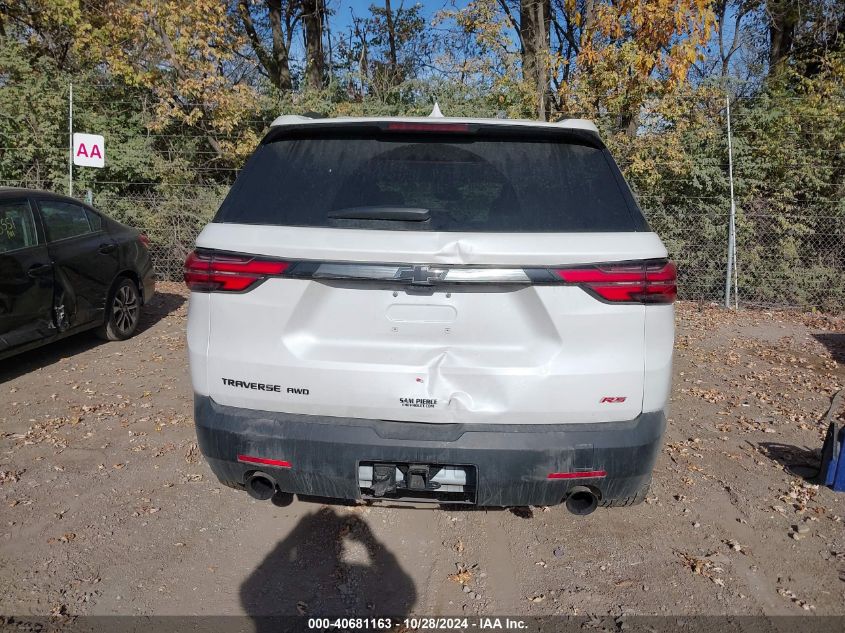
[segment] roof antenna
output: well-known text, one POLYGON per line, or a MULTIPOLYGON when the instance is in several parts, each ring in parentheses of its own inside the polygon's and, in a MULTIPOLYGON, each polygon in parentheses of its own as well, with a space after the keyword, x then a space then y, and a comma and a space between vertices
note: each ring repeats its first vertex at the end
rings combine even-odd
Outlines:
POLYGON ((436 101, 430 115, 429 113, 429 117, 436 118, 444 118, 444 116, 439 107, 438 103, 436 101))

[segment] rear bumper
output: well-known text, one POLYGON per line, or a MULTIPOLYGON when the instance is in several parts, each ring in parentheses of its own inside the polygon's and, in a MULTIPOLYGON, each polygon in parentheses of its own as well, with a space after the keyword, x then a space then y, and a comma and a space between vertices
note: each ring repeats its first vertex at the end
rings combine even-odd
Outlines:
POLYGON ((141 282, 142 286, 142 298, 144 304, 148 304, 155 294, 155 276, 151 267, 148 272, 143 277, 141 282))
POLYGON ((291 468, 260 467, 273 476, 281 490, 292 493, 351 500, 363 497, 357 482, 358 462, 374 462, 470 465, 477 469, 476 504, 486 506, 554 505, 561 502, 574 486, 590 486, 603 503, 635 496, 650 479, 665 427, 663 412, 644 413, 633 420, 621 422, 548 425, 469 424, 436 424, 314 416, 249 410, 220 405, 208 397, 196 395, 195 418, 199 446, 217 477, 227 485, 241 488, 256 465, 236 461, 239 454, 290 462, 291 468), (565 473, 604 470, 607 476, 596 478, 549 479, 549 473, 565 473))

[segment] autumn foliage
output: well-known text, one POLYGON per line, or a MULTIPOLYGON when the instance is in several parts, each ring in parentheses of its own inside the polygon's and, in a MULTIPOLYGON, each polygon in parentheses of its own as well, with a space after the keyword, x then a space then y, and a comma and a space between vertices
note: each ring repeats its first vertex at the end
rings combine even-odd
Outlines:
POLYGON ((845 302, 845 207, 842 184, 845 180, 845 4, 829 2, 807 3, 794 0, 468 0, 445 10, 387 0, 363 11, 318 0, 12 0, 0 4, 0 184, 27 185, 63 191, 66 185, 68 85, 74 82, 76 129, 106 134, 110 150, 105 170, 78 172, 79 192, 87 189, 116 216, 150 227, 152 236, 174 235, 173 218, 199 227, 208 218, 243 162, 277 114, 315 112, 323 115, 428 114, 436 99, 446 115, 557 119, 587 116, 595 121, 631 183, 649 219, 681 263, 682 295, 716 299, 723 281, 727 208, 726 98, 732 99, 741 283, 749 300, 840 308, 845 302))

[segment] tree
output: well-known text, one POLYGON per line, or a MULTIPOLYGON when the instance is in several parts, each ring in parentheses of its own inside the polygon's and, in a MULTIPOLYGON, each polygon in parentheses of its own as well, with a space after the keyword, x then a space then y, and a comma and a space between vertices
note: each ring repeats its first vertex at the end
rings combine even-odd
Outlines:
POLYGON ((397 46, 396 41, 396 31, 392 8, 389 0, 385 0, 384 12, 386 29, 388 42, 389 58, 389 74, 392 81, 396 82, 399 76, 398 71, 397 46))
POLYGON ((762 24, 768 33, 769 48, 768 57, 770 72, 776 73, 785 66, 799 62, 810 62, 803 65, 803 72, 808 75, 823 72, 824 63, 820 61, 830 53, 842 52, 845 45, 845 3, 835 0, 819 0, 811 2, 807 0, 767 0, 762 24))
POLYGON ((90 64, 106 64, 112 76, 131 86, 144 87, 153 97, 149 127, 160 131, 174 122, 201 130, 206 141, 221 160, 230 161, 245 155, 257 142, 257 131, 243 122, 255 107, 256 91, 238 66, 236 51, 245 45, 235 29, 224 5, 214 0, 107 0, 104 10, 89 15, 93 43, 85 52, 90 64))
POLYGON ((401 4, 396 8, 387 0, 383 6, 370 5, 367 16, 359 17, 352 14, 352 23, 347 33, 341 36, 338 46, 339 67, 348 73, 346 82, 348 94, 361 98, 366 94, 371 95, 382 101, 401 96, 397 90, 403 83, 418 77, 422 68, 429 62, 434 45, 419 4, 406 8, 401 4))
POLYGON ((28 53, 51 58, 59 71, 74 71, 78 66, 77 53, 90 43, 90 25, 82 4, 77 0, 19 0, 8 2, 0 2, 0 37, 8 37, 14 34, 27 41, 28 53))
POLYGON ((290 51, 294 30, 301 16, 297 3, 278 0, 265 0, 263 5, 266 15, 262 15, 256 2, 249 0, 237 0, 236 11, 263 74, 268 78, 273 86, 282 91, 290 91, 293 86, 290 65, 290 51), (265 44, 262 35, 269 28, 270 40, 269 51, 265 44))
POLYGON ((620 0, 616 2, 595 2, 590 14, 583 13, 571 19, 588 26, 581 32, 581 46, 576 60, 577 76, 571 81, 576 87, 574 102, 583 107, 586 99, 617 114, 617 127, 631 136, 635 134, 639 121, 639 109, 647 98, 668 94, 684 84, 689 70, 700 55, 700 47, 709 39, 715 18, 708 0, 661 0, 645 3, 634 0, 620 0))
POLYGON ((741 0, 732 2, 731 0, 716 0, 714 10, 717 16, 717 29, 719 68, 719 73, 722 78, 730 74, 731 64, 734 57, 741 49, 748 33, 747 22, 746 18, 754 14, 762 4, 761 0, 741 0), (729 23, 732 27, 730 37, 726 37, 727 30, 729 23))
POLYGON ((775 68, 790 55, 794 43, 796 27, 800 19, 799 0, 768 0, 767 5, 767 14, 769 18, 769 66, 775 68))
POLYGON ((702 45, 708 41, 715 21, 710 0, 583 0, 555 0, 553 6, 543 0, 521 0, 519 18, 515 17, 513 7, 505 0, 474 0, 463 9, 448 13, 467 34, 475 38, 481 54, 498 58, 486 70, 495 74, 494 82, 504 91, 520 93, 520 110, 524 113, 543 114, 543 101, 538 101, 538 76, 546 83, 546 72, 555 90, 552 116, 582 112, 588 114, 609 110, 618 114, 618 126, 632 136, 637 129, 639 109, 647 97, 665 94, 682 85, 692 64, 700 57, 702 45), (512 78, 520 70, 523 80, 520 86, 512 78), (519 44, 518 55, 511 32, 519 44))
POLYGON ((306 56, 305 65, 305 85, 312 90, 320 90, 324 87, 325 65, 325 57, 323 49, 323 28, 326 15, 324 0, 300 0, 301 5, 305 51, 306 56))
MULTIPOLYGON (((549 107, 549 61, 550 39, 550 0, 520 0, 519 23, 519 37, 521 52, 522 71, 523 79, 529 86, 533 84, 536 89, 538 117, 546 120, 549 107)), ((502 4, 506 7, 505 0, 501 0, 502 4)))

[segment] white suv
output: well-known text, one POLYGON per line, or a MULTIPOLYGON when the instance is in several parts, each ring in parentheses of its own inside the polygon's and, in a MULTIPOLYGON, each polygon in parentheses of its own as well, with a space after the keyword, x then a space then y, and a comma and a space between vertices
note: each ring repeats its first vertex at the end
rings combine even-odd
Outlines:
POLYGON ((670 386, 676 273, 659 238, 651 230, 593 123, 576 119, 556 123, 458 118, 315 118, 280 116, 246 164, 212 223, 205 227, 185 265, 185 279, 191 290, 188 341, 199 445, 219 480, 259 498, 285 503, 295 494, 346 499, 382 499, 500 506, 565 504, 583 515, 599 505, 628 505, 644 498, 665 426, 664 410, 670 386))

